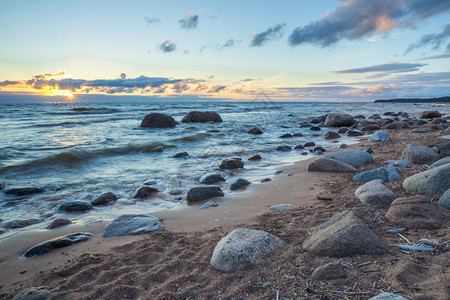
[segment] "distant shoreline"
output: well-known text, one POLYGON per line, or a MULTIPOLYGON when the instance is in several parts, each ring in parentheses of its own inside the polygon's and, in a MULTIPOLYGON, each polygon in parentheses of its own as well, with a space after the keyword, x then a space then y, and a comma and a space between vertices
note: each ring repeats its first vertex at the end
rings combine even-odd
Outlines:
POLYGON ((395 99, 380 100, 376 100, 373 102, 382 103, 450 103, 450 96, 445 96, 447 97, 431 98, 423 98, 425 99, 417 98, 395 99))

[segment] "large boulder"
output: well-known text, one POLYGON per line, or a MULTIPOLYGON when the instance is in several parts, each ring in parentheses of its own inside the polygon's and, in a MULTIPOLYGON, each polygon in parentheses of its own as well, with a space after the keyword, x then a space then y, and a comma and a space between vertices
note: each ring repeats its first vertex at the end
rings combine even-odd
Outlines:
POLYGON ((396 197, 396 194, 392 192, 389 188, 384 185, 380 179, 376 179, 378 180, 373 180, 361 186, 355 191, 355 195, 361 202, 370 206, 389 207, 396 197))
POLYGON ((435 150, 430 147, 426 146, 409 146, 403 151, 402 156, 402 157, 410 160, 414 163, 425 164, 429 164, 434 162, 440 159, 439 155, 435 150))
POLYGON ((353 181, 362 182, 369 182, 373 180, 380 179, 385 182, 389 182, 399 180, 400 176, 397 170, 394 165, 395 164, 390 164, 386 167, 382 167, 374 170, 368 170, 354 175, 352 179, 353 181))
POLYGON ((240 189, 251 184, 252 183, 247 180, 242 178, 240 178, 236 180, 230 185, 230 190, 232 191, 240 189))
POLYGON ((146 115, 141 122, 141 123, 140 127, 155 128, 171 128, 175 127, 178 123, 175 121, 173 117, 164 114, 158 113, 152 113, 147 115, 146 115))
POLYGON ((260 128, 256 127, 255 127, 251 128, 251 129, 247 131, 247 133, 256 135, 263 134, 263 132, 260 128))
POLYGON ((341 263, 337 262, 333 262, 319 267, 315 269, 311 276, 313 280, 317 280, 321 281, 328 280, 332 280, 346 277, 344 266, 341 263))
POLYGON ((114 193, 110 192, 104 192, 97 195, 92 198, 90 203, 94 206, 105 205, 109 203, 110 202, 115 201, 117 200, 117 196, 114 193))
POLYGON ((432 204, 426 196, 420 195, 416 196, 399 198, 393 201, 385 216, 389 221, 396 224, 396 225, 412 229, 437 229, 441 227, 444 218, 442 214, 435 205, 432 204))
POLYGON ((221 174, 217 173, 208 173, 200 177, 199 181, 200 183, 210 185, 215 184, 221 182, 225 182, 226 180, 221 174))
POLYGON ((450 163, 450 156, 443 158, 437 161, 432 164, 431 165, 432 168, 437 167, 450 163))
POLYGON ((41 287, 40 288, 36 288, 32 287, 34 288, 29 288, 23 290, 14 296, 13 300, 46 300, 51 297, 54 293, 54 292, 49 291, 41 287))
POLYGON ((13 186, 9 188, 6 188, 4 191, 5 194, 12 195, 20 196, 32 194, 36 193, 40 193, 43 191, 42 188, 41 188, 34 186, 13 186))
POLYGON ((199 122, 203 123, 210 122, 222 122, 222 120, 219 114, 215 112, 207 112, 194 111, 190 112, 182 118, 181 122, 199 122))
POLYGON ((421 119, 427 119, 438 118, 442 116, 438 111, 425 111, 421 113, 420 118, 421 119))
POLYGON ((367 227, 363 221, 352 211, 346 210, 333 217, 328 221, 320 226, 320 229, 308 237, 303 243, 303 249, 316 255, 339 257, 359 255, 382 255, 389 252, 387 245, 367 227))
POLYGON ((310 163, 307 167, 307 171, 310 172, 353 172, 357 170, 352 166, 344 162, 337 160, 325 157, 319 157, 319 158, 310 163))
POLYGON ((188 190, 187 194, 186 199, 188 203, 191 203, 204 200, 211 198, 220 196, 224 196, 224 194, 222 190, 218 187, 214 186, 208 186, 206 187, 195 187, 188 190))
POLYGON ((80 233, 76 233, 70 234, 46 241, 38 244, 30 248, 25 252, 24 257, 29 257, 42 255, 52 251, 55 249, 69 246, 76 243, 87 240, 93 235, 90 233, 82 232, 80 233))
POLYGON ((232 169, 243 168, 244 166, 244 161, 243 161, 239 158, 231 158, 233 159, 228 159, 222 160, 219 166, 220 169, 232 169))
POLYGON ((380 130, 381 131, 376 131, 369 139, 368 141, 371 142, 385 142, 390 140, 388 133, 386 131, 380 130))
POLYGON ((269 253, 274 249, 283 245, 282 240, 266 232, 258 230, 252 230, 244 228, 240 228, 233 231, 222 239, 216 246, 211 257, 210 264, 216 269, 226 272, 234 272, 242 269, 249 265, 255 265, 260 263, 263 257, 269 253))
POLYGON ((337 160, 348 164, 356 168, 360 167, 360 166, 372 163, 373 159, 370 153, 366 152, 367 151, 355 150, 347 150, 345 151, 341 151, 327 154, 325 157, 337 160))
POLYGON ((146 186, 143 186, 139 187, 134 191, 133 196, 134 199, 141 198, 146 198, 150 197, 159 192, 159 190, 158 189, 146 186))
POLYGON ((346 126, 347 127, 353 125, 355 122, 354 118, 351 115, 347 114, 328 114, 324 124, 325 126, 340 127, 346 126))
POLYGON ((403 188, 408 192, 414 194, 421 194, 432 195, 441 194, 450 188, 450 164, 444 164, 444 165, 427 170, 411 176, 407 178, 403 181, 403 188))
POLYGON ((84 212, 93 209, 93 207, 90 203, 82 201, 71 201, 60 204, 57 209, 57 210, 61 211, 72 212, 84 212))
POLYGON ((448 189, 440 198, 438 204, 439 202, 439 205, 449 210, 450 210, 450 189, 448 189))
POLYGON ((141 234, 155 231, 163 228, 164 227, 158 218, 152 216, 135 214, 125 214, 127 215, 122 215, 113 220, 104 230, 103 237, 105 237, 131 235, 141 234))

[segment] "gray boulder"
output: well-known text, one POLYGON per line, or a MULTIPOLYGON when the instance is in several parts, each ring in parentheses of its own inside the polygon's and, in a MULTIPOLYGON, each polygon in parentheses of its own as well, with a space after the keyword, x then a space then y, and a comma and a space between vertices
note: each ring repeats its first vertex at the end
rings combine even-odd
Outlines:
POLYGON ((373 180, 380 179, 385 182, 389 182, 399 180, 400 176, 397 170, 392 163, 386 167, 382 167, 374 170, 370 170, 359 173, 354 175, 352 179, 353 181, 362 182, 368 182, 373 180))
POLYGON ((355 122, 354 118, 351 115, 347 114, 328 114, 324 124, 325 126, 340 127, 346 126, 347 127, 353 125, 355 122))
POLYGON ((448 189, 440 198, 438 204, 439 202, 439 205, 445 208, 450 210, 450 189, 448 189))
POLYGON ((211 201, 208 201, 202 205, 201 205, 200 209, 205 209, 211 207, 217 207, 218 205, 215 201, 209 200, 211 201))
POLYGON ((164 227, 158 218, 152 216, 135 214, 125 214, 127 215, 122 215, 113 220, 104 230, 103 237, 105 237, 131 235, 141 234, 155 231, 163 228, 164 227))
POLYGON ((4 190, 4 193, 8 195, 13 195, 20 196, 32 194, 36 193, 40 193, 43 191, 42 188, 41 188, 34 186, 13 186, 4 190))
POLYGON ((240 189, 246 186, 251 184, 248 180, 240 178, 239 178, 230 185, 230 190, 232 191, 240 189))
POLYGON ((411 166, 412 162, 408 159, 402 159, 398 160, 390 160, 386 162, 390 165, 392 165, 397 168, 409 168, 411 166))
POLYGON ((332 280, 346 277, 344 267, 341 263, 337 262, 333 262, 319 267, 315 269, 311 276, 313 280, 317 280, 321 281, 328 280, 332 280))
POLYGON ((90 203, 94 206, 105 205, 109 203, 110 202, 115 201, 117 200, 117 196, 114 193, 110 192, 104 192, 102 193, 97 195, 93 197, 90 203))
POLYGON ((150 197, 159 192, 159 190, 158 189, 146 186, 141 186, 143 187, 139 187, 134 191, 133 196, 134 199, 139 198, 146 198, 150 197))
POLYGON ((224 196, 224 194, 222 190, 218 187, 214 186, 210 186, 206 187, 195 187, 188 190, 186 199, 188 203, 191 203, 204 200, 211 198, 220 196, 224 196))
POLYGON ((291 204, 279 204, 277 205, 273 205, 269 207, 270 210, 285 211, 293 210, 297 209, 297 207, 291 204))
POLYGON ((260 263, 263 257, 269 253, 274 249, 283 245, 282 240, 266 232, 257 230, 252 230, 244 228, 240 228, 233 231, 221 240, 216 246, 213 252, 210 262, 211 266, 218 270, 226 272, 234 272, 242 269, 249 265, 255 265, 260 263))
POLYGON ((307 171, 310 172, 353 172, 357 170, 352 166, 344 162, 337 160, 325 157, 319 157, 319 158, 310 163, 307 167, 307 171))
POLYGON ((388 133, 386 131, 380 130, 381 131, 376 131, 369 139, 368 141, 371 142, 385 142, 390 140, 388 133))
POLYGON ((450 143, 446 145, 438 148, 437 150, 440 155, 443 156, 450 156, 450 143))
POLYGON ((209 185, 218 183, 219 182, 225 182, 226 180, 221 174, 215 173, 208 173, 200 177, 199 181, 200 183, 209 185))
POLYGON ((320 229, 308 237, 303 243, 303 249, 316 255, 339 257, 359 255, 382 255, 389 252, 387 245, 367 227, 363 221, 357 217, 353 211, 346 210, 336 215, 320 226, 320 229))
POLYGON ((66 247, 76 243, 84 241, 89 239, 93 235, 90 233, 83 232, 77 233, 70 234, 43 242, 36 245, 30 248, 25 252, 24 257, 39 256, 50 252, 54 250, 54 249, 66 247))
POLYGON ((54 220, 47 226, 47 229, 52 229, 63 226, 68 225, 73 223, 68 219, 60 218, 58 218, 54 220))
POLYGON ((347 150, 345 151, 341 151, 327 154, 325 157, 337 160, 348 164, 356 168, 360 167, 360 166, 372 163, 373 159, 370 153, 366 152, 367 151, 355 150, 347 150))
POLYGON ((181 122, 185 123, 186 122, 199 122, 203 123, 210 122, 222 122, 222 120, 219 114, 215 112, 207 112, 194 111, 190 112, 182 118, 181 122))
POLYGON ((54 293, 45 289, 46 288, 33 288, 35 287, 31 288, 25 289, 20 292, 16 294, 13 300, 46 300, 51 297, 54 293))
POLYGON ((450 164, 444 164, 444 165, 430 169, 420 173, 411 176, 407 178, 403 181, 403 188, 408 192, 414 194, 422 194, 431 195, 442 194, 450 188, 450 164))
POLYGON ((170 116, 164 114, 158 113, 153 113, 146 115, 141 122, 140 128, 141 127, 154 128, 171 128, 175 127, 178 123, 170 116))
POLYGON ((373 297, 368 300, 408 300, 408 299, 402 296, 387 292, 384 292, 379 294, 374 297, 373 297))
POLYGON ((61 211, 72 212, 84 212, 93 209, 93 207, 90 203, 82 201, 69 201, 71 202, 66 202, 59 205, 57 209, 57 210, 61 211))
POLYGON ((439 154, 434 150, 430 147, 426 146, 409 146, 403 151, 402 156, 402 157, 410 160, 414 163, 425 164, 429 164, 435 162, 440 159, 439 154))
POLYGON ((30 219, 20 219, 7 222, 4 224, 4 228, 9 228, 14 229, 26 227, 32 225, 39 223, 43 221, 43 219, 38 219, 32 218, 30 219))
POLYGON ((370 206, 389 207, 396 198, 396 194, 392 192, 389 188, 384 185, 380 179, 376 179, 378 180, 373 180, 361 186, 355 191, 355 195, 361 202, 370 206))
POLYGON ((450 163, 450 156, 443 158, 437 161, 432 164, 431 165, 432 168, 437 167, 450 163))
POLYGON ((243 161, 239 158, 231 158, 233 159, 228 159, 222 160, 219 166, 220 169, 232 169, 243 168, 244 166, 244 161, 243 161))

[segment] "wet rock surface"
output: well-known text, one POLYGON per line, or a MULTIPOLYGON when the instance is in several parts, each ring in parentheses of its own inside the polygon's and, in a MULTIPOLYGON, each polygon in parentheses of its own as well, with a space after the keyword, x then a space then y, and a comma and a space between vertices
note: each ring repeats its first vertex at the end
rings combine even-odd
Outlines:
POLYGON ((103 237, 119 236, 130 235, 142 234, 155 231, 163 228, 164 227, 158 218, 149 215, 129 214, 119 216, 119 217, 115 219, 105 228, 103 233, 103 237))
POLYGON ((65 247, 84 241, 88 240, 92 235, 91 233, 82 232, 80 233, 76 233, 70 234, 40 243, 30 248, 25 252, 24 257, 39 256, 50 252, 56 249, 65 247))
POLYGON ((220 196, 224 196, 224 194, 222 190, 218 187, 213 186, 209 186, 207 187, 195 187, 188 190, 187 194, 186 199, 188 203, 191 203, 204 200, 211 198, 220 196))
POLYGON ((147 115, 146 115, 141 122, 141 123, 140 127, 155 128, 171 128, 175 127, 178 123, 173 119, 173 117, 163 114, 159 113, 152 113, 147 115))

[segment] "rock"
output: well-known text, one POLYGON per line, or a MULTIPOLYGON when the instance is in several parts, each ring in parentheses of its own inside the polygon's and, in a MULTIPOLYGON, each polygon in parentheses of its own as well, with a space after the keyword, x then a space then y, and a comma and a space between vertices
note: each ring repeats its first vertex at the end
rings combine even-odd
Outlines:
POLYGON ((326 149, 320 146, 318 146, 314 148, 313 151, 314 153, 318 152, 322 152, 320 154, 327 151, 326 150, 326 149))
POLYGON ((258 154, 254 155, 248 158, 249 161, 253 161, 260 160, 263 158, 258 154))
POLYGON ((420 196, 405 197, 394 200, 391 205, 385 216, 389 221, 399 226, 414 229, 437 229, 441 227, 443 222, 444 217, 435 205, 432 204, 426 196, 418 195, 420 196))
POLYGON ((47 226, 47 229, 52 229, 63 226, 68 225, 73 223, 70 220, 62 218, 59 218, 54 220, 47 226))
POLYGON ((389 252, 387 245, 367 227, 363 221, 357 217, 353 211, 346 210, 334 216, 328 221, 320 226, 320 229, 308 237, 303 243, 303 249, 316 255, 338 257, 360 255, 382 255, 389 252))
POLYGON ((313 126, 312 125, 312 124, 308 122, 304 122, 300 123, 299 127, 304 128, 313 126))
POLYGON ((160 146, 158 146, 152 150, 150 151, 153 152, 163 152, 164 151, 164 147, 160 146))
POLYGON ((140 198, 147 198, 153 196, 154 194, 159 192, 159 190, 158 189, 146 186, 142 186, 144 187, 139 187, 134 191, 133 195, 133 199, 140 198))
POLYGON ((407 178, 403 181, 403 188, 408 192, 414 194, 419 194, 434 195, 443 193, 450 188, 450 164, 444 164, 444 165, 427 170, 411 176, 407 178))
POLYGON ((450 156, 450 144, 445 145, 447 146, 439 147, 437 151, 440 155, 446 156, 450 156))
POLYGON ((120 236, 141 234, 155 231, 164 228, 164 227, 158 218, 152 216, 135 214, 126 214, 120 216, 115 219, 105 228, 103 233, 103 237, 120 236))
POLYGON ((280 146, 276 148, 276 151, 289 151, 293 149, 289 146, 285 145, 286 146, 280 146))
POLYGON ((305 136, 301 133, 295 133, 291 136, 296 137, 302 137, 305 136))
POLYGON ((43 288, 33 288, 35 287, 31 288, 25 289, 20 292, 16 294, 13 300, 46 300, 51 297, 54 293, 43 288))
POLYGON ((2 227, 0 227, 0 235, 6 233, 6 229, 2 227))
POLYGON ((438 111, 425 111, 421 113, 420 118, 421 119, 427 119, 438 118, 442 116, 438 111))
POLYGON ((363 115, 358 115, 354 116, 354 119, 363 119, 367 118, 363 115))
POLYGON ((344 267, 341 263, 336 262, 332 262, 327 264, 323 266, 321 266, 315 269, 311 276, 313 280, 323 281, 326 280, 332 280, 342 278, 346 278, 344 267))
POLYGON ((399 180, 400 176, 395 166, 390 164, 386 167, 382 167, 374 170, 370 170, 355 174, 352 179, 353 181, 360 182, 368 182, 373 180, 380 179, 385 182, 389 182, 399 180))
POLYGON ((365 132, 366 131, 371 131, 378 130, 382 127, 378 124, 374 123, 372 124, 370 124, 365 126, 359 127, 359 131, 365 132))
POLYGON ((414 163, 425 164, 430 164, 440 159, 439 154, 430 147, 426 146, 409 146, 403 151, 402 156, 402 157, 410 160, 414 163))
POLYGON ((392 192, 389 188, 384 185, 380 179, 376 179, 369 182, 359 187, 355 192, 355 196, 363 203, 370 206, 389 207, 396 198, 396 194, 392 192))
POLYGON ((378 130, 380 131, 377 131, 370 137, 368 141, 371 142, 385 142, 390 140, 389 136, 387 132, 382 130, 378 130))
POLYGON ((326 121, 327 115, 321 115, 323 116, 315 117, 309 122, 315 124, 321 123, 326 121))
POLYGON ((439 202, 439 205, 449 210, 450 210, 450 189, 448 189, 440 198, 438 204, 439 202))
POLYGON ((408 300, 408 299, 402 296, 391 293, 385 292, 379 294, 374 297, 373 297, 368 300, 408 300))
POLYGON ((182 191, 178 189, 173 189, 169 191, 169 194, 172 195, 181 195, 182 193, 182 191))
POLYGON ((28 219, 16 220, 10 221, 5 223, 4 226, 7 229, 11 228, 12 229, 22 228, 25 227, 39 223, 43 221, 43 219, 39 219, 31 218, 33 219, 28 219))
POLYGON ((291 134, 285 134, 281 136, 278 137, 281 138, 291 138, 294 136, 291 134))
POLYGON ((288 211, 297 209, 297 207, 291 204, 279 204, 277 205, 273 205, 268 208, 271 210, 284 211, 288 211))
POLYGON ((184 158, 190 155, 186 152, 178 152, 180 153, 177 153, 173 156, 171 157, 176 158, 184 158))
POLYGON ((341 151, 327 154, 326 157, 340 161, 348 164, 356 168, 360 167, 360 166, 372 163, 373 158, 370 154, 365 151, 357 150, 348 150, 344 151, 341 151))
POLYGON ((251 129, 247 131, 247 133, 256 135, 263 134, 263 132, 260 128, 255 127, 251 128, 251 129))
POLYGON ((347 114, 329 114, 326 119, 324 125, 326 126, 339 127, 343 127, 343 126, 347 127, 353 125, 355 122, 354 118, 351 115, 347 114))
POLYGON ((333 199, 331 197, 327 195, 326 195, 321 194, 317 195, 317 199, 319 200, 330 201, 333 199))
POLYGON ((215 184, 219 182, 225 182, 226 180, 221 174, 215 173, 208 173, 200 177, 199 181, 200 183, 210 185, 215 184))
POLYGON ((13 195, 20 196, 32 194, 37 193, 41 193, 43 190, 41 188, 34 186, 13 186, 4 190, 4 193, 8 195, 13 195))
POLYGON ((410 160, 406 159, 402 159, 398 160, 392 160, 386 161, 390 164, 391 164, 396 167, 403 168, 407 168, 411 166, 412 162, 410 160))
POLYGON ((270 178, 265 178, 260 181, 262 183, 268 182, 273 180, 270 178))
POLYGON ((145 185, 156 185, 157 183, 157 181, 151 180, 147 180, 142 183, 145 185))
POLYGON ((117 200, 117 196, 114 193, 110 192, 104 192, 100 194, 93 197, 90 203, 94 206, 105 205, 109 203, 110 202, 115 201, 117 200))
POLYGON ((4 182, 0 180, 0 191, 4 189, 5 187, 6 186, 4 182))
POLYGON ((302 145, 298 145, 296 146, 292 149, 299 150, 305 149, 304 148, 304 146, 302 145))
POLYGON ((317 126, 311 126, 309 129, 312 131, 321 131, 321 128, 317 126))
POLYGON ((325 136, 324 139, 336 139, 341 137, 342 136, 335 132, 330 132, 332 131, 328 132, 325 136))
POLYGON ((250 184, 251 184, 248 180, 240 178, 239 178, 230 185, 230 189, 231 191, 240 189, 250 184))
POLYGON ((211 201, 208 201, 202 205, 201 205, 200 209, 205 209, 211 207, 217 207, 218 205, 215 201, 209 200, 211 201))
POLYGON ((66 247, 82 241, 88 240, 92 235, 91 233, 82 232, 80 233, 76 233, 70 234, 46 241, 38 244, 30 248, 25 252, 24 257, 28 257, 39 256, 50 252, 58 248, 66 247))
POLYGON ((433 167, 437 167, 450 163, 450 156, 443 158, 437 161, 430 165, 432 166, 429 167, 435 168, 433 167))
POLYGON ((204 123, 209 122, 222 122, 222 120, 219 114, 215 112, 208 112, 192 111, 182 118, 181 122, 200 122, 204 123))
POLYGON ((219 166, 220 169, 232 169, 243 168, 244 166, 244 162, 239 158, 231 158, 233 159, 228 159, 222 160, 219 166))
POLYGON ((283 245, 283 242, 278 238, 266 232, 257 230, 251 230, 244 228, 240 228, 233 231, 221 240, 216 246, 213 252, 210 262, 211 266, 218 270, 226 272, 234 272, 242 269, 250 265, 255 265, 260 263, 263 257, 269 253, 274 249, 283 245))
POLYGON ((145 116, 142 121, 140 127, 155 128, 171 128, 175 127, 178 123, 170 116, 164 114, 158 113, 152 113, 145 116))
POLYGON ((339 133, 344 134, 345 133, 349 130, 348 129, 347 127, 342 127, 336 132, 339 133))
POLYGON ((60 211, 73 212, 84 212, 93 209, 93 207, 90 203, 82 201, 68 201, 70 202, 66 202, 59 205, 57 209, 60 211))
POLYGON ((368 119, 376 119, 374 120, 378 119, 382 119, 381 118, 379 114, 375 114, 373 115, 368 117, 368 119))
POLYGON ((370 147, 368 147, 365 151, 370 154, 372 154, 374 152, 372 148, 370 147))
POLYGON ((210 186, 206 187, 195 187, 188 190, 186 199, 188 203, 191 203, 204 200, 215 197, 220 196, 224 196, 224 194, 222 190, 218 187, 213 186, 210 186))
POLYGON ((340 149, 344 149, 348 148, 348 145, 344 143, 342 144, 340 144, 338 148, 340 149))
POLYGON ((325 157, 321 157, 311 162, 307 167, 307 171, 310 172, 353 172, 357 170, 352 166, 346 163, 333 159, 325 157))
POLYGON ((364 134, 359 131, 355 130, 350 130, 348 131, 347 132, 347 136, 361 136, 364 134))
POLYGON ((303 145, 305 147, 313 147, 317 145, 313 142, 308 142, 303 145))
POLYGON ((391 123, 390 123, 384 126, 385 129, 391 129, 389 130, 396 129, 400 129, 404 128, 405 124, 400 122, 393 122, 391 123))

